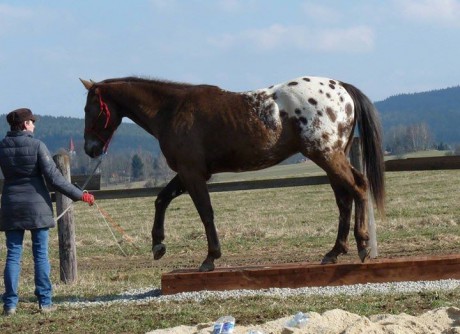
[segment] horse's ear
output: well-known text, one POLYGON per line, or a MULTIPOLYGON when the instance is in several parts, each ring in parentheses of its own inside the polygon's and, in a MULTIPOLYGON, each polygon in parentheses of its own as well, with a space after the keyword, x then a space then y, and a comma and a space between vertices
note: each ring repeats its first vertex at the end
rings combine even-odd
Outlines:
POLYGON ((80 78, 80 80, 84 86, 87 90, 90 90, 94 84, 94 82, 89 82, 91 81, 84 80, 80 78))

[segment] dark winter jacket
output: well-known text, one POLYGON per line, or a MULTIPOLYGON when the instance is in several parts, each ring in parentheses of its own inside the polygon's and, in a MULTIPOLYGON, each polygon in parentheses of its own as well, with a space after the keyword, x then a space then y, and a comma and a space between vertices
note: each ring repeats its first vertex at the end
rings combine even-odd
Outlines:
POLYGON ((81 199, 83 192, 66 180, 56 166, 45 144, 39 140, 34 138, 32 132, 26 131, 10 131, 0 143, 0 166, 4 176, 4 184, 1 201, 0 231, 20 229, 27 230, 39 228, 54 227, 53 210, 52 202, 44 180, 60 192, 75 201, 81 199))

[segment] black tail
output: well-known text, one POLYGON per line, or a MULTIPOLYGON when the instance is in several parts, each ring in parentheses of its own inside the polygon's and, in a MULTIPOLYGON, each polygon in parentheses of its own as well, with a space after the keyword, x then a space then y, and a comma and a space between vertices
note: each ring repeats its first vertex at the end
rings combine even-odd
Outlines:
POLYGON ((382 131, 380 122, 376 108, 366 95, 365 95, 357 88, 349 84, 341 83, 353 99, 355 106, 355 112, 361 139, 361 144, 363 155, 363 168, 365 169, 367 178, 369 183, 370 191, 373 197, 379 212, 384 215, 385 190, 384 169, 384 162, 382 142, 382 131))

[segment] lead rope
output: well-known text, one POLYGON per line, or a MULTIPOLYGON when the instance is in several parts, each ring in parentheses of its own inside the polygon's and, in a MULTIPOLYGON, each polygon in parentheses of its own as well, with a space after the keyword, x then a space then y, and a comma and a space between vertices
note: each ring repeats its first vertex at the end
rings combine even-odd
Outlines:
MULTIPOLYGON (((99 159, 99 160, 92 172, 87 178, 82 187, 82 189, 85 189, 91 179, 94 175, 97 169, 100 165, 105 154, 103 154, 99 159)), ((56 223, 72 206, 72 202, 59 216, 55 218, 56 223)))
MULTIPOLYGON (((108 222, 109 221, 114 228, 117 229, 128 242, 133 243, 134 241, 132 237, 130 237, 122 227, 114 222, 110 215, 104 210, 95 202, 94 203, 114 239, 116 244, 124 256, 127 257, 127 255, 121 247, 108 222)), ((82 187, 84 189, 94 175, 100 165, 105 154, 100 157, 98 162, 94 168, 92 172, 87 178, 82 187)), ((72 206, 72 202, 55 220, 57 222, 72 206)), ((137 248, 138 248, 136 244, 132 244, 137 248)), ((87 192, 87 189, 82 191, 87 192)))
POLYGON ((130 236, 127 233, 120 225, 116 223, 110 215, 95 202, 96 207, 100 213, 106 225, 110 231, 117 245, 125 257, 127 256, 125 252, 124 252, 115 236, 110 225, 115 229, 119 232, 126 241, 130 243, 137 249, 139 249, 139 247, 134 243, 134 239, 130 236))

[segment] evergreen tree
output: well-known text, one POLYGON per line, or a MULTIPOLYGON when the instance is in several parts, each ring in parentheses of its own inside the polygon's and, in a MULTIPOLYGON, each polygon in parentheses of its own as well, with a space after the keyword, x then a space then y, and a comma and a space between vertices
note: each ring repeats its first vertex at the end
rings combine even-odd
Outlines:
POLYGON ((144 173, 144 165, 141 159, 138 154, 135 154, 132 159, 131 166, 131 175, 133 180, 137 180, 141 179, 144 173))

